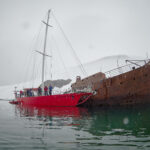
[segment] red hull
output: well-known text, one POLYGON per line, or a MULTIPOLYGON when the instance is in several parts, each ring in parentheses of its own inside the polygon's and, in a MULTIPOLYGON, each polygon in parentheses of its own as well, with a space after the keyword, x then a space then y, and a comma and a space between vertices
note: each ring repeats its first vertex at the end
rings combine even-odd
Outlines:
POLYGON ((88 100, 92 94, 90 93, 72 93, 70 94, 55 95, 45 96, 31 97, 27 97, 17 98, 17 100, 19 103, 20 104, 28 105, 39 106, 55 106, 59 107, 66 106, 76 106, 81 104, 88 100))

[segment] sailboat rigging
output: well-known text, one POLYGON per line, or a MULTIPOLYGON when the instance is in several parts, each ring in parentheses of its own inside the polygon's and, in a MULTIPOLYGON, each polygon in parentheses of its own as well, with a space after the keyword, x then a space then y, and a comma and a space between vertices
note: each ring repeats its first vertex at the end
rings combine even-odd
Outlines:
POLYGON ((42 88, 44 92, 44 79, 45 65, 45 58, 46 56, 51 57, 53 57, 46 54, 46 52, 47 41, 48 27, 52 27, 53 26, 49 25, 49 21, 50 15, 51 10, 48 10, 48 13, 47 22, 41 21, 46 25, 45 32, 44 45, 43 49, 43 53, 42 53, 38 51, 37 52, 43 55, 42 64, 42 81, 41 79, 42 83, 42 88))
MULTIPOLYGON (((53 57, 47 54, 46 53, 47 42, 48 28, 53 26, 49 25, 49 21, 51 10, 48 10, 47 21, 42 21, 46 26, 45 30, 44 41, 43 52, 41 52, 37 50, 35 51, 42 55, 42 80, 41 78, 42 84, 42 93, 41 95, 37 95, 37 93, 35 96, 31 94, 30 96, 25 94, 22 97, 21 94, 18 98, 16 95, 16 99, 15 101, 11 101, 10 103, 15 104, 29 105, 38 106, 60 106, 58 107, 65 106, 78 106, 82 104, 88 100, 92 95, 92 93, 90 92, 72 93, 63 94, 55 95, 44 95, 44 81, 45 63, 45 58, 48 57, 53 57)), ((37 88, 31 88, 28 90, 32 90, 35 92, 37 92, 37 88)), ((27 92, 28 89, 24 89, 23 93, 27 92)))

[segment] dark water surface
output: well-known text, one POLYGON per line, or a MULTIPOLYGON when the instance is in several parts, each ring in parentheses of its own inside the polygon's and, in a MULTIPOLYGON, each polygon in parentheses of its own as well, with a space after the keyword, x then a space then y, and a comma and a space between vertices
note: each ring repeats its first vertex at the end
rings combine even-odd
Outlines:
POLYGON ((104 108, 95 109, 75 108, 66 107, 64 108, 45 108, 21 107, 9 104, 7 101, 0 101, 0 150, 10 149, 21 150, 25 149, 36 150, 40 149, 41 150, 53 149, 54 150, 87 149, 91 150, 95 149, 104 150, 150 150, 150 105, 143 106, 139 106, 127 108, 116 108, 116 107, 104 109, 104 108))

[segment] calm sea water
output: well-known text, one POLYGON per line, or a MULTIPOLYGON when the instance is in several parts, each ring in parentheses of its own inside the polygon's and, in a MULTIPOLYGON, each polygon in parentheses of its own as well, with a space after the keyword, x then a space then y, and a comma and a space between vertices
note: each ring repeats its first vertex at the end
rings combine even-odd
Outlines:
POLYGON ((21 150, 25 149, 36 150, 45 150, 49 149, 58 150, 66 150, 87 149, 91 150, 95 149, 104 150, 150 150, 150 105, 126 108, 122 107, 123 108, 112 107, 114 108, 100 108, 96 109, 74 108, 67 107, 63 108, 39 108, 19 106, 12 105, 5 101, 0 101, 0 150, 10 149, 21 150))

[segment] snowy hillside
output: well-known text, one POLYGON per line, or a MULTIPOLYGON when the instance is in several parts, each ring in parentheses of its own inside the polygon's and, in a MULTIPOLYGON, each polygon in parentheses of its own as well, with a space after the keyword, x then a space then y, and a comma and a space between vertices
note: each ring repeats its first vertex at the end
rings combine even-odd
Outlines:
MULTIPOLYGON (((102 72, 104 73, 110 70, 123 66, 127 64, 125 60, 130 60, 135 59, 133 60, 143 59, 139 57, 128 56, 126 55, 116 55, 114 56, 110 56, 101 58, 97 60, 83 64, 84 67, 86 71, 88 76, 98 72, 102 72)), ((70 73, 71 71, 71 75, 74 79, 77 75, 80 75, 82 78, 85 77, 81 72, 79 69, 79 67, 74 67, 69 70, 71 70, 70 73)))
MULTIPOLYGON (((87 75, 89 75, 93 74, 97 72, 105 72, 112 69, 126 64, 125 61, 125 60, 130 59, 140 59, 136 57, 131 57, 124 55, 117 55, 115 56, 111 56, 102 58, 88 63, 84 64, 83 65, 87 73, 87 75)), ((35 80, 37 81, 33 81, 24 83, 14 84, 15 85, 0 86, 0 99, 13 99, 14 97, 14 90, 16 86, 18 91, 19 90, 25 88, 33 87, 37 87, 41 84, 41 80, 39 79, 35 80)), ((71 84, 74 82, 75 82, 76 76, 79 75, 83 78, 85 75, 84 76, 79 68, 80 67, 73 67, 69 69, 68 68, 67 77, 66 76, 66 71, 65 73, 60 71, 57 72, 57 75, 55 75, 55 79, 64 79, 68 78, 72 79, 72 82, 65 86, 61 88, 54 88, 54 93, 58 93, 63 91, 64 92, 69 89, 71 84)))

